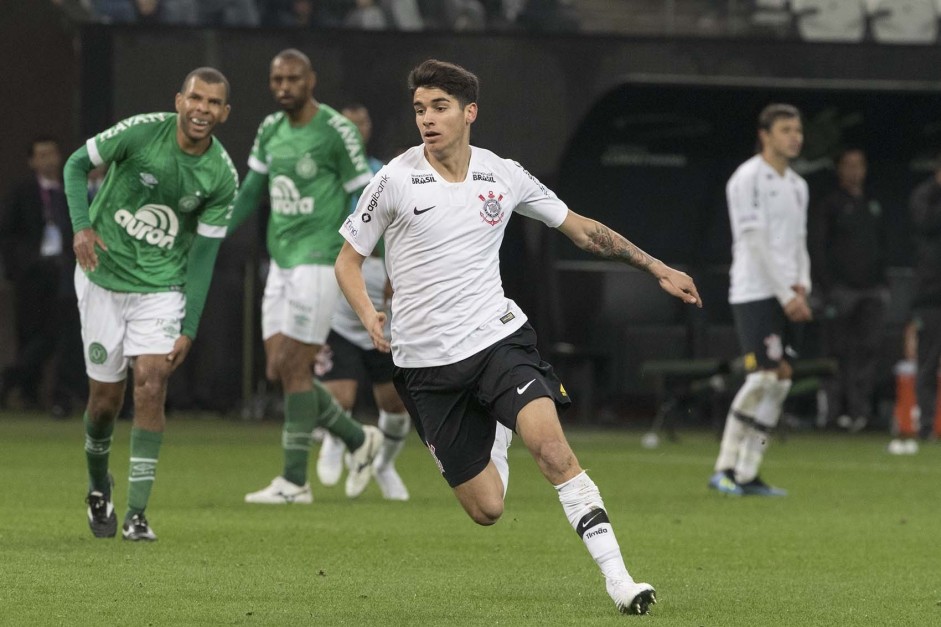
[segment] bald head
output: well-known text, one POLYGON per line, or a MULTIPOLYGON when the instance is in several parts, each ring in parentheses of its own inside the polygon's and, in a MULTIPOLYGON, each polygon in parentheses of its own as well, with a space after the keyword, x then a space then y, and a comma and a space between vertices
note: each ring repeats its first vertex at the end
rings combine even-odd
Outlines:
POLYGON ((290 61, 301 64, 305 70, 312 71, 312 65, 308 56, 300 50, 293 48, 288 48, 278 53, 272 61, 273 64, 279 61, 290 61))

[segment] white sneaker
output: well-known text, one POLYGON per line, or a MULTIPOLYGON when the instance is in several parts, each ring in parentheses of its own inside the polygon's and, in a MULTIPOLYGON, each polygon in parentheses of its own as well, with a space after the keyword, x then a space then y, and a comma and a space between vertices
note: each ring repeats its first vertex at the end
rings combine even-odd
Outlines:
POLYGON ((363 444, 357 449, 351 453, 346 453, 346 463, 349 470, 345 485, 345 491, 348 498, 356 498, 365 490, 373 473, 373 463, 381 448, 384 437, 377 427, 366 424, 363 428, 365 439, 363 444))
POLYGON ((246 503, 273 504, 287 504, 291 503, 302 504, 311 504, 313 500, 311 488, 309 483, 299 486, 277 475, 272 481, 269 486, 259 491, 246 494, 244 499, 246 503))
POLYGON ((343 461, 343 455, 345 450, 345 446, 341 440, 335 436, 328 433, 324 436, 316 464, 316 470, 318 478, 321 484, 325 486, 335 486, 339 481, 342 473, 343 461))
POLYGON ((409 493, 403 481, 392 464, 388 464, 383 468, 374 468, 375 477, 376 481, 380 488, 384 499, 396 501, 405 501, 409 500, 409 493))
POLYGON ((642 615, 648 613, 651 605, 656 604, 656 592, 650 584, 644 583, 638 583, 628 580, 606 580, 607 591, 621 613, 642 615))

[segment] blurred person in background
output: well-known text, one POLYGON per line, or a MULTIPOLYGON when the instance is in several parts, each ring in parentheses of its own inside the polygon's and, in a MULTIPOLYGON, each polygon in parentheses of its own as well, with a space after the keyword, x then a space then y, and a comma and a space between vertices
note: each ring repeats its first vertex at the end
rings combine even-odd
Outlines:
POLYGON ((311 504, 314 498, 307 477, 313 430, 320 426, 341 439, 352 457, 345 487, 348 498, 360 496, 373 474, 372 464, 382 448, 383 435, 375 426, 359 424, 339 405, 324 385, 312 377, 311 367, 327 339, 340 290, 332 268, 343 241, 338 229, 349 212, 350 198, 372 178, 361 137, 355 126, 335 109, 315 99, 316 74, 307 55, 296 49, 284 49, 271 60, 268 87, 281 110, 266 117, 259 126, 249 158, 249 169, 235 203, 232 219, 233 230, 255 211, 266 191, 272 203, 267 229, 267 247, 271 259, 262 304, 262 333, 266 357, 266 378, 280 383, 284 397, 284 425, 281 439, 283 471, 264 488, 245 495, 245 502, 263 504, 311 504))
POLYGON ((31 141, 26 158, 33 175, 14 187, 5 201, 0 216, 0 248, 8 278, 13 283, 15 299, 14 309, 17 347, 14 363, 4 370, 0 379, 0 406, 5 405, 11 392, 18 388, 23 407, 32 409, 39 408, 43 371, 50 358, 58 357, 52 391, 53 413, 57 418, 70 414, 72 400, 82 394, 84 382, 81 372, 81 345, 72 274, 75 264, 75 257, 71 247, 72 229, 62 182, 62 157, 59 143, 50 137, 38 136, 31 141))
POLYGON ((828 379, 825 387, 828 420, 853 432, 862 430, 873 417, 873 398, 879 352, 889 297, 886 269, 886 227, 881 203, 867 194, 866 183, 868 167, 866 154, 861 148, 846 148, 836 158, 837 186, 815 206, 809 217, 809 232, 812 274, 818 298, 823 302, 824 347, 826 354, 837 360, 839 369, 836 376, 828 379))
MULTIPOLYGON (((315 371, 326 387, 346 411, 352 412, 356 400, 359 381, 365 378, 372 384, 373 395, 379 411, 378 426, 384 437, 382 448, 374 463, 374 475, 385 499, 407 501, 410 494, 395 468, 395 460, 403 447, 411 425, 410 418, 392 382, 394 366, 391 354, 377 350, 373 344, 369 334, 345 298, 339 298, 333 315, 330 333, 323 350, 318 354, 315 371)), ((364 261, 363 273, 370 298, 377 309, 386 311, 392 294, 382 255, 384 246, 377 246, 374 254, 364 261)), ((342 472, 343 441, 327 432, 324 436, 316 467, 319 480, 325 485, 336 485, 342 472)), ((341 113, 355 124, 367 146, 372 133, 372 122, 367 107, 354 102, 343 107, 341 113)), ((371 172, 377 173, 384 163, 371 155, 368 159, 371 172)), ((354 211, 360 195, 356 194, 351 200, 350 212, 354 211)), ((387 324, 386 335, 391 334, 387 324)))
POLYGON ((799 109, 787 104, 770 104, 762 110, 758 119, 759 152, 740 166, 729 180, 726 188, 733 243, 729 298, 744 359, 745 380, 733 399, 726 421, 719 452, 708 487, 726 495, 785 496, 787 491, 766 484, 758 474, 773 430, 778 422, 792 382, 792 369, 788 361, 796 356, 795 346, 801 335, 800 324, 813 318, 807 299, 811 286, 810 264, 807 242, 808 187, 806 181, 790 168, 791 161, 799 156, 803 143, 803 127, 799 109))
POLYGON ((934 420, 937 396, 937 376, 941 351, 941 155, 938 155, 934 174, 915 188, 910 196, 910 211, 915 247, 915 278, 912 304, 914 325, 917 331, 917 359, 916 392, 920 421, 919 437, 923 440, 935 439, 934 420))

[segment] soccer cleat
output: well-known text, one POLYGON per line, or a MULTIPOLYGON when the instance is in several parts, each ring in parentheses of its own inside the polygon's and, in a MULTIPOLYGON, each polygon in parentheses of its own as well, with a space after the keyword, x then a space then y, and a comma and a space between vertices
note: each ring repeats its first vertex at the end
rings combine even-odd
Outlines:
POLYGON ((759 496, 778 497, 787 496, 787 491, 783 489, 768 485, 757 476, 754 479, 746 483, 739 484, 740 488, 745 496, 759 496))
MULTIPOLYGON (((98 538, 110 538, 116 536, 117 522, 113 504, 109 496, 105 496, 101 491, 93 490, 88 493, 85 500, 88 506, 87 513, 89 526, 94 536, 98 538)), ((113 479, 109 473, 108 480, 113 487, 113 479)))
POLYGON ((396 501, 405 501, 409 500, 409 493, 404 483, 399 475, 393 465, 389 464, 382 468, 374 468, 375 477, 376 481, 380 488, 384 499, 396 501))
POLYGON ((268 486, 258 491, 246 494, 244 499, 246 503, 270 504, 311 504, 313 500, 310 484, 306 483, 302 486, 297 485, 277 475, 268 486))
POLYGON ((339 481, 342 473, 343 461, 343 456, 345 449, 343 442, 337 437, 327 433, 324 437, 320 449, 316 467, 317 476, 321 484, 325 486, 335 486, 339 481))
POLYGON ((345 491, 348 498, 356 498, 365 490, 373 473, 373 463, 381 449, 384 437, 377 427, 366 425, 362 427, 365 438, 363 444, 353 452, 346 455, 346 460, 349 471, 345 485, 345 491))
POLYGON ((734 480, 731 470, 716 471, 710 479, 708 483, 708 488, 716 490, 722 494, 733 496, 742 496, 744 493, 743 488, 734 480))
POLYGON ((156 541, 157 537, 150 527, 146 518, 142 512, 133 515, 125 521, 122 531, 122 539, 130 541, 156 541))
POLYGON ((623 614, 645 615, 649 612, 650 606, 657 603, 655 590, 650 584, 633 582, 628 580, 606 580, 607 592, 615 603, 619 611, 623 614))

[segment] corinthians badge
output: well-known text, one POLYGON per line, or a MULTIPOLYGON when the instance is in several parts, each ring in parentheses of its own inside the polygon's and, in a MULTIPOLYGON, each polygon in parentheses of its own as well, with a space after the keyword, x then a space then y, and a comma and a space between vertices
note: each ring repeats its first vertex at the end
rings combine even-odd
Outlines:
POLYGON ((502 209, 500 202, 503 198, 502 194, 495 196, 493 192, 489 190, 487 198, 482 195, 477 196, 484 202, 480 215, 483 221, 493 226, 502 221, 505 212, 502 209))

